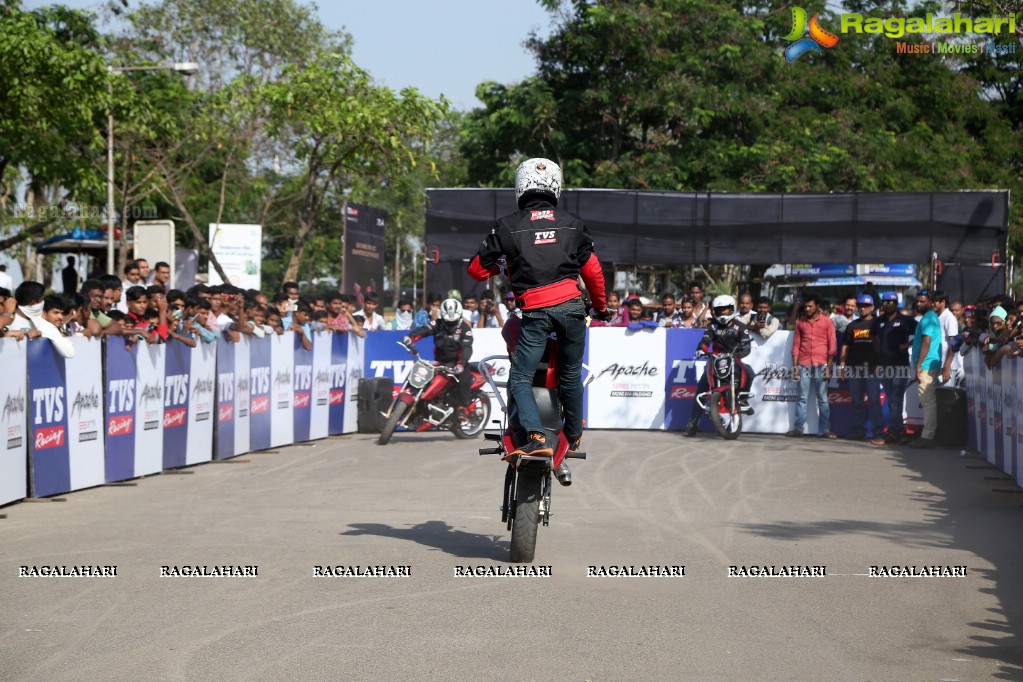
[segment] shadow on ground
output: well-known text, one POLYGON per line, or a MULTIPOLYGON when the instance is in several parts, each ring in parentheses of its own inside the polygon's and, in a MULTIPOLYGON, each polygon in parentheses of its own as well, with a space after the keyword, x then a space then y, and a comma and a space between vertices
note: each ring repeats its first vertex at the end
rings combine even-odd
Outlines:
POLYGON ((397 528, 385 524, 367 523, 350 524, 351 529, 339 534, 343 536, 373 535, 411 541, 421 545, 439 550, 456 557, 505 561, 509 558, 510 545, 507 540, 501 540, 497 535, 486 535, 461 531, 443 521, 431 520, 406 528, 397 528))
POLYGON ((891 456, 906 470, 906 479, 931 485, 939 491, 912 491, 910 497, 925 508, 927 521, 911 523, 885 523, 850 520, 831 520, 809 523, 738 524, 740 530, 760 536, 793 541, 835 534, 860 534, 895 541, 908 548, 950 548, 969 551, 985 559, 994 566, 994 570, 969 568, 970 572, 994 583, 997 587, 980 590, 995 597, 1000 607, 990 610, 992 618, 969 624, 979 632, 970 636, 975 644, 959 649, 963 655, 994 660, 1003 664, 995 679, 1023 681, 1023 584, 1019 579, 1023 565, 1023 545, 1017 542, 1006 543, 1006 528, 1023 529, 1023 497, 1015 483, 998 469, 975 457, 962 458, 952 450, 940 449, 922 452, 899 448, 890 450, 891 456))

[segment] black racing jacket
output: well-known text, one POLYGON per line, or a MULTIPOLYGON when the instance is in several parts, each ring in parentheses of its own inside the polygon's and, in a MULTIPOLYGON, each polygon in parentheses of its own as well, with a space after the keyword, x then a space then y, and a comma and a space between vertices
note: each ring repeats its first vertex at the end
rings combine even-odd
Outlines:
POLYGON ((464 319, 454 326, 450 326, 440 318, 434 326, 423 326, 413 330, 408 335, 414 342, 430 335, 434 336, 435 360, 443 365, 456 365, 466 368, 472 353, 473 336, 472 329, 464 319))
POLYGON ((481 281, 499 272, 499 261, 504 255, 512 289, 524 310, 540 309, 558 304, 579 296, 576 280, 581 275, 596 311, 607 307, 603 273, 594 251, 593 239, 582 219, 543 200, 526 203, 525 208, 500 219, 486 238, 467 269, 474 279, 481 281))
POLYGON ((747 327, 735 318, 726 325, 721 325, 716 319, 712 319, 708 324, 699 345, 699 349, 708 353, 726 353, 733 354, 740 359, 749 355, 751 351, 751 338, 747 327))

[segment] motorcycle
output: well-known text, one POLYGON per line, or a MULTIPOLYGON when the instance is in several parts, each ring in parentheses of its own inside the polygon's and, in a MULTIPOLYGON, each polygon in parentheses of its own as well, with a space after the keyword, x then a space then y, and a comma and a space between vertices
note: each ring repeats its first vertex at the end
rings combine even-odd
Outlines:
MULTIPOLYGON (((571 484, 570 474, 560 468, 566 458, 586 459, 586 453, 579 451, 568 453, 569 443, 563 432, 563 417, 557 391, 557 380, 553 365, 546 360, 541 363, 534 378, 533 391, 544 430, 557 443, 553 457, 539 456, 510 455, 529 435, 517 425, 508 423, 514 420, 493 376, 492 361, 509 360, 508 356, 490 356, 481 362, 483 377, 497 396, 504 418, 493 423, 501 425, 501 433, 484 433, 484 439, 497 442, 496 447, 478 449, 480 455, 501 455, 503 460, 508 462, 505 475, 501 511, 502 521, 511 532, 510 562, 515 563, 530 563, 534 559, 538 525, 548 526, 551 515, 552 474, 559 477, 561 484, 566 486, 571 484)), ((554 341, 548 343, 546 357, 556 357, 554 341)), ((593 374, 588 375, 584 385, 593 381, 593 374)))
POLYGON ((709 359, 707 369, 708 391, 696 395, 696 400, 701 409, 707 413, 718 434, 727 440, 736 440, 742 431, 742 414, 753 414, 749 408, 739 403, 738 394, 741 387, 740 379, 735 371, 736 365, 735 355, 729 354, 712 354, 709 359))
POLYGON ((452 369, 422 358, 412 343, 405 344, 397 342, 414 357, 415 361, 405 381, 384 416, 387 420, 377 441, 379 445, 386 445, 399 425, 416 432, 437 428, 450 431, 457 439, 469 439, 477 437, 483 432, 491 414, 490 398, 482 389, 485 383, 482 373, 483 363, 468 363, 465 370, 471 374, 471 401, 467 407, 458 406, 448 390, 456 379, 452 369))

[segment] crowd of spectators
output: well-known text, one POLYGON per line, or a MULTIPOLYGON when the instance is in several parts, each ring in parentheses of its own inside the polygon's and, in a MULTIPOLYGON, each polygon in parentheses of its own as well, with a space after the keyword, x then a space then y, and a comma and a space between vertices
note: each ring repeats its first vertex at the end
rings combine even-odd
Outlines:
MULTIPOLYGON (((19 339, 50 338, 59 354, 70 358, 75 350, 67 338, 74 336, 94 337, 123 336, 128 346, 135 343, 181 343, 194 347, 200 343, 213 343, 220 339, 233 342, 245 335, 260 337, 294 331, 307 349, 315 332, 350 332, 364 337, 366 333, 384 329, 412 329, 413 303, 403 298, 390 322, 379 311, 379 300, 372 292, 358 298, 337 292, 303 297, 296 282, 287 282, 269 299, 264 293, 227 284, 208 286, 201 283, 186 290, 169 288, 170 266, 160 261, 151 268, 145 258, 127 262, 121 276, 101 275, 86 280, 78 287, 75 273, 61 273, 70 293, 48 296, 42 283, 25 281, 12 293, 9 288, 0 287, 0 337, 19 339)), ((68 266, 73 269, 74 263, 69 257, 68 266)))

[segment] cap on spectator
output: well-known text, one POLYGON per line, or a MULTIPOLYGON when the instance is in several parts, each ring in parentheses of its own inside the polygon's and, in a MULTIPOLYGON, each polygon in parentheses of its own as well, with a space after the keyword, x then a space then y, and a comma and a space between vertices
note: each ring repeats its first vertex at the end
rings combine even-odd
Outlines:
POLYGON ((898 296, 896 292, 883 292, 880 297, 882 302, 887 301, 891 301, 898 302, 898 296))
POLYGON ((640 298, 635 296, 631 296, 625 300, 624 303, 627 306, 631 305, 635 303, 636 304, 642 305, 642 302, 640 298))
POLYGON ((990 313, 989 318, 999 318, 1006 321, 1007 315, 1005 309, 1000 306, 998 306, 990 313))
POLYGON ((509 291, 504 294, 503 298, 507 300, 511 300, 515 298, 515 294, 511 291, 509 291))
POLYGON ((870 294, 862 293, 858 295, 856 300, 858 305, 874 305, 874 299, 870 294))

